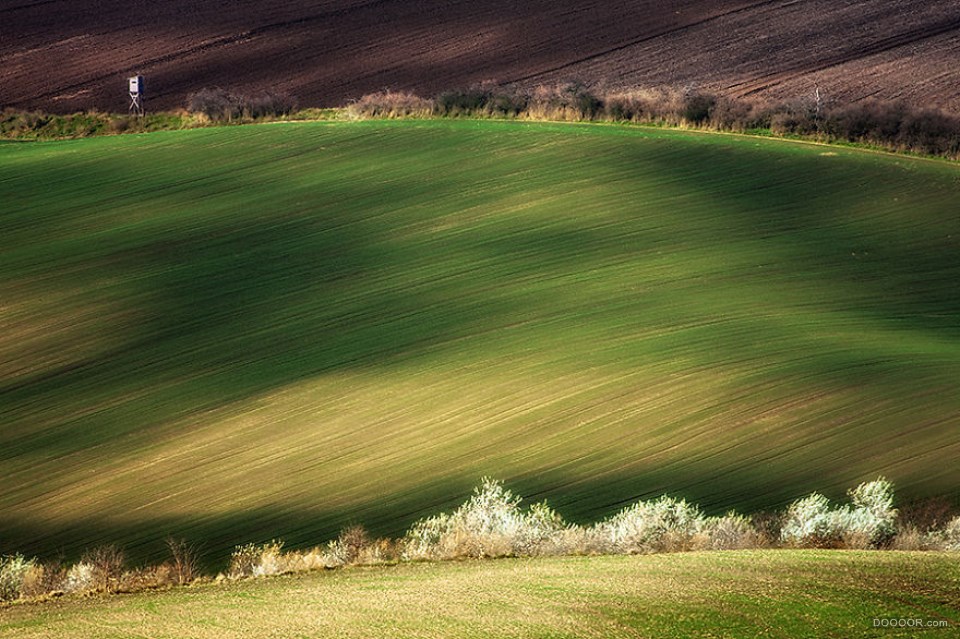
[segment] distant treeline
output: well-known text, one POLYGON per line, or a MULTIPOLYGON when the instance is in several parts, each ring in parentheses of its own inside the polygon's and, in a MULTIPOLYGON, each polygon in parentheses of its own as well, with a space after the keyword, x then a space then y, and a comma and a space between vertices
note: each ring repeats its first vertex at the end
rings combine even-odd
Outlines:
POLYGON ((94 112, 60 115, 5 109, 0 116, 0 137, 10 139, 53 139, 243 123, 270 120, 307 120, 341 118, 408 118, 449 117, 574 121, 619 122, 800 138, 824 142, 863 145, 891 151, 960 159, 960 115, 933 109, 917 109, 900 102, 871 101, 845 105, 833 104, 818 91, 793 101, 778 103, 738 100, 688 88, 653 88, 600 92, 578 83, 565 83, 524 91, 484 86, 443 92, 431 98, 407 92, 385 91, 366 95, 341 109, 298 109, 296 99, 282 92, 266 92, 250 96, 218 88, 204 89, 189 96, 183 110, 148 114, 144 117, 94 112))

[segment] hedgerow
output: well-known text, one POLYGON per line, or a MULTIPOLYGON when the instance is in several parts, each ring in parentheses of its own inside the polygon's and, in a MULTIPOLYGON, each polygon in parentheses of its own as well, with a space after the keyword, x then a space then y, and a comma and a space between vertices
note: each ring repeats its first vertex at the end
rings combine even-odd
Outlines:
MULTIPOLYGON (((946 516, 951 508, 938 502, 934 519, 930 507, 918 508, 915 522, 897 514, 892 483, 881 477, 848 491, 849 503, 835 505, 823 494, 813 493, 794 502, 783 513, 762 513, 749 518, 733 511, 720 516, 708 516, 696 505, 672 496, 636 501, 590 527, 568 523, 544 501, 525 508, 520 497, 496 480, 484 477, 467 501, 451 512, 444 512, 416 521, 401 539, 373 539, 361 525, 346 527, 335 540, 306 550, 286 550, 282 540, 236 546, 227 569, 218 579, 242 579, 350 566, 413 560, 588 554, 628 554, 779 547, 884 548, 903 550, 960 551, 960 516, 946 516)), ((45 563, 19 554, 0 557, 0 601, 88 591, 123 592, 187 584, 211 579, 199 574, 197 546, 168 537, 170 561, 154 566, 125 570, 123 549, 108 544, 84 554, 80 562, 68 567, 57 561, 45 563)))

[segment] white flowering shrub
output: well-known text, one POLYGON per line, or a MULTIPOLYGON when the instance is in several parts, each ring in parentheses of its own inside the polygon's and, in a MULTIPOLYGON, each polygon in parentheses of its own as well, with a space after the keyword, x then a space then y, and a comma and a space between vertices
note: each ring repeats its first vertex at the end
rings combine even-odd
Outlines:
POLYGON ((21 596, 24 579, 28 572, 34 568, 36 563, 34 559, 26 559, 21 553, 16 555, 0 557, 0 601, 17 599, 21 596))
POLYGON ((851 501, 851 507, 847 509, 844 523, 846 536, 857 535, 864 539, 871 546, 876 547, 889 541, 896 534, 896 521, 898 512, 894 507, 893 483, 881 477, 874 481, 860 484, 857 488, 847 491, 851 501))
POLYGON ((960 551, 960 516, 952 519, 945 527, 941 536, 942 540, 941 545, 944 550, 953 551, 960 551))
POLYGON ((829 501, 823 494, 813 493, 808 496, 792 503, 788 509, 781 528, 781 539, 787 543, 808 544, 833 538, 835 532, 837 528, 829 501))
POLYGON ((250 576, 259 577, 280 574, 286 571, 286 562, 282 550, 284 542, 275 540, 264 544, 247 544, 236 547, 232 555, 228 575, 233 578, 249 577, 250 576))
POLYGON ((570 528, 559 514, 545 502, 540 502, 532 505, 524 515, 523 524, 518 530, 514 540, 514 552, 521 555, 560 554, 568 552, 566 531, 570 528))
POLYGON ((599 552, 624 553, 642 553, 690 549, 694 536, 702 531, 706 522, 698 507, 685 501, 665 496, 653 501, 640 501, 624 509, 608 519, 597 524, 591 530, 592 544, 599 552))
POLYGON ((828 499, 820 494, 814 493, 791 504, 786 514, 781 532, 781 539, 786 543, 800 546, 833 547, 837 546, 876 547, 886 542, 894 535, 897 512, 893 507, 893 484, 881 477, 877 480, 861 484, 848 492, 852 503, 838 508, 832 508, 828 499))
POLYGON ((558 537, 567 527, 560 516, 544 503, 536 504, 526 511, 520 508, 521 499, 503 487, 501 482, 485 477, 468 501, 451 514, 444 513, 418 521, 408 532, 404 541, 404 556, 409 559, 436 559, 463 556, 475 557, 542 554, 556 545, 558 537))
POLYGON ((63 585, 64 592, 69 593, 85 592, 94 589, 96 585, 96 573, 95 568, 91 563, 81 562, 74 565, 68 570, 63 585))

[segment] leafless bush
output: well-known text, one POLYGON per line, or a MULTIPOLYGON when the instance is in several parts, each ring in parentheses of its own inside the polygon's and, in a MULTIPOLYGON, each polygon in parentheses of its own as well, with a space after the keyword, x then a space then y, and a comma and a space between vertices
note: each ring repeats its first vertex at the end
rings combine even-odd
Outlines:
POLYGON ((93 589, 108 592, 115 590, 118 586, 123 572, 125 558, 123 550, 114 544, 110 544, 97 547, 85 553, 81 559, 81 564, 90 567, 91 584, 93 589))
POLYGON ((296 100, 291 96, 285 93, 274 91, 268 91, 249 97, 241 98, 244 114, 251 119, 261 119, 271 117, 288 116, 296 107, 296 100))
POLYGON ((717 102, 717 98, 710 94, 701 93, 696 91, 690 91, 683 99, 680 116, 685 123, 697 125, 704 124, 711 118, 711 114, 717 102))
POLYGON ((468 89, 445 91, 434 98, 434 114, 445 117, 458 117, 462 116, 504 118, 514 118, 529 108, 529 97, 522 93, 490 85, 482 85, 468 89))
POLYGON ((924 530, 912 524, 906 524, 900 527, 895 537, 891 540, 887 546, 889 550, 910 551, 919 551, 940 550, 944 549, 941 536, 938 531, 924 530))
POLYGON ((714 129, 729 131, 741 132, 758 129, 766 129, 771 127, 772 110, 769 106, 761 103, 736 100, 724 97, 718 97, 709 112, 709 126, 714 129))
POLYGON ((116 585, 116 591, 129 593, 152 589, 167 587, 174 585, 182 585, 183 582, 179 582, 173 566, 169 563, 143 567, 123 572, 116 585))
POLYGON ((401 92, 387 90, 365 95, 358 100, 348 105, 347 112, 351 117, 358 118, 362 117, 383 118, 414 117, 425 117, 434 112, 434 102, 410 92, 401 92))
POLYGON ((371 540, 365 528, 361 525, 356 524, 348 527, 342 530, 339 536, 338 540, 343 549, 345 563, 356 563, 362 554, 371 543, 371 540))
POLYGON ((525 115, 537 119, 543 119, 569 121, 577 121, 597 119, 603 112, 604 104, 600 97, 596 95, 584 84, 577 82, 565 82, 554 85, 541 85, 534 88, 528 100, 525 115))
POLYGON ((49 594, 62 593, 67 576, 67 570, 60 559, 55 559, 36 564, 24 577, 22 592, 23 597, 38 597, 49 594))
POLYGON ((770 511, 761 511, 750 516, 751 526, 756 533, 758 546, 763 547, 775 546, 780 542, 784 515, 781 513, 770 511))
POLYGON ((898 528, 903 529, 913 527, 920 531, 925 532, 943 527, 952 519, 956 509, 952 502, 942 497, 930 497, 932 498, 916 499, 907 502, 900 506, 897 521, 898 528))
POLYGON ((89 591, 95 589, 95 582, 94 567, 88 563, 80 562, 70 567, 67 571, 66 577, 63 583, 63 590, 67 593, 76 593, 89 591))
POLYGON ((279 559, 282 554, 283 542, 275 540, 264 544, 255 544, 251 543, 237 546, 232 554, 227 576, 237 578, 253 576, 261 576, 280 573, 279 559))
POLYGON ((189 95, 187 101, 187 110, 192 113, 201 113, 214 122, 234 120, 240 118, 243 112, 243 98, 218 87, 214 88, 202 89, 189 95))
POLYGON ((171 568, 176 584, 184 584, 192 582, 199 574, 199 552, 197 546, 182 539, 167 537, 165 541, 168 550, 171 556, 171 568))
POLYGON ((604 107, 603 117, 609 120, 654 123, 664 123, 675 125, 680 123, 680 113, 682 105, 683 93, 679 90, 668 87, 647 87, 609 93, 602 96, 604 107))
POLYGON ((705 518, 700 526, 699 532, 694 536, 693 545, 696 549, 713 550, 737 550, 763 547, 765 545, 761 536, 754 528, 750 519, 734 512, 730 512, 721 517, 711 517, 705 518))

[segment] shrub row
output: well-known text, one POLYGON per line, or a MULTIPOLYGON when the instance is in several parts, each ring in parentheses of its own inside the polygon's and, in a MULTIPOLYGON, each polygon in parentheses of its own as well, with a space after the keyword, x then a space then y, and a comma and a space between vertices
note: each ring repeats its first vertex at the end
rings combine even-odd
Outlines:
MULTIPOLYGON (((776 547, 859 548, 960 551, 960 517, 950 517, 950 507, 928 509, 914 521, 906 521, 894 506, 893 485, 882 477, 849 491, 849 504, 835 505, 818 492, 793 502, 783 513, 746 517, 733 511, 721 516, 706 516, 696 505, 668 496, 632 504, 590 527, 568 523, 544 501, 524 508, 521 498, 493 479, 484 479, 460 508, 417 521, 401 539, 372 539, 361 525, 350 526, 326 545, 304 550, 285 550, 282 541, 238 546, 232 554, 228 569, 216 579, 234 579, 411 560, 590 554, 625 554, 776 547)), ((123 552, 115 546, 102 546, 85 554, 78 563, 68 567, 57 561, 43 563, 20 555, 0 557, 0 601, 87 592, 122 592, 177 585, 209 579, 198 574, 198 549, 182 540, 167 539, 170 559, 162 564, 138 569, 126 569, 123 552)))
POLYGON ((199 577, 199 555, 197 547, 183 540, 168 538, 166 542, 171 559, 159 565, 130 569, 126 567, 124 551, 116 545, 99 546, 83 554, 79 562, 70 566, 57 559, 44 562, 18 555, 0 557, 0 602, 23 598, 39 598, 74 593, 105 592, 132 592, 161 587, 191 583, 199 577))
POLYGON ((565 83, 553 86, 543 86, 524 92, 495 87, 482 87, 444 92, 429 100, 410 93, 386 91, 367 95, 349 106, 348 111, 354 117, 397 117, 402 116, 479 117, 583 121, 631 122, 738 132, 767 132, 781 136, 799 136, 827 142, 859 143, 900 151, 954 158, 960 157, 960 116, 933 109, 916 110, 903 103, 871 101, 845 106, 832 105, 818 97, 777 104, 745 101, 713 95, 693 89, 651 88, 614 92, 595 92, 578 83, 565 83))
MULTIPOLYGON (((443 92, 430 99, 409 92, 389 91, 368 94, 348 105, 342 112, 353 118, 465 117, 626 122, 802 137, 821 141, 865 144, 891 150, 960 159, 960 116, 933 109, 912 109, 903 103, 871 101, 840 107, 818 98, 775 104, 737 100, 685 88, 646 88, 614 92, 596 92, 579 83, 564 83, 524 92, 489 86, 443 92)), ((30 139, 82 137, 110 133, 186 128, 209 123, 244 122, 275 118, 320 119, 331 117, 330 111, 310 109, 296 113, 296 101, 286 94, 271 91, 249 96, 213 87, 189 95, 184 113, 148 113, 145 118, 93 112, 62 115, 4 110, 0 116, 0 137, 30 139)))
POLYGON ((287 116, 295 110, 296 102, 292 97, 282 92, 268 91, 249 96, 229 91, 216 87, 198 91, 188 96, 186 107, 190 113, 201 114, 211 122, 225 122, 259 120, 266 118, 287 116))
POLYGON ((149 113, 143 118, 131 115, 101 113, 97 111, 64 115, 49 114, 41 112, 28 112, 5 109, 0 114, 0 138, 23 139, 55 139, 88 137, 96 135, 183 129, 202 124, 193 116, 186 113, 149 113))
POLYGON ((248 96, 215 88, 201 90, 188 96, 185 110, 170 112, 149 112, 144 116, 105 113, 93 111, 62 115, 31 111, 20 111, 8 108, 0 112, 0 138, 23 139, 49 139, 80 138, 98 135, 183 129, 201 126, 208 123, 245 122, 290 116, 296 110, 296 100, 283 93, 270 91, 248 96))

